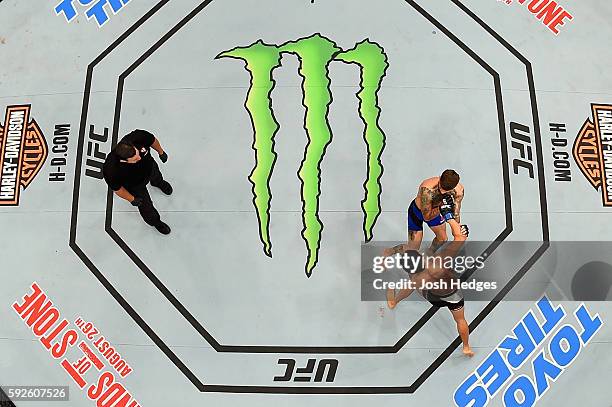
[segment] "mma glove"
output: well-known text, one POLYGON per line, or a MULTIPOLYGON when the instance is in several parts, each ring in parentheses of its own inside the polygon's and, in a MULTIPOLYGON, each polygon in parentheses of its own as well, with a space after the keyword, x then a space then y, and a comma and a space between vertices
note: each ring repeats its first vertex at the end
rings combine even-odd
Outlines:
POLYGON ((460 225, 461 234, 466 237, 470 236, 469 235, 469 230, 468 225, 460 225))
POLYGON ((454 219, 454 215, 455 205, 452 195, 448 194, 443 194, 441 201, 440 210, 440 214, 444 217, 445 221, 452 219, 454 219))
POLYGON ((166 152, 163 152, 163 153, 159 155, 160 160, 164 163, 166 163, 168 159, 168 156, 166 152))

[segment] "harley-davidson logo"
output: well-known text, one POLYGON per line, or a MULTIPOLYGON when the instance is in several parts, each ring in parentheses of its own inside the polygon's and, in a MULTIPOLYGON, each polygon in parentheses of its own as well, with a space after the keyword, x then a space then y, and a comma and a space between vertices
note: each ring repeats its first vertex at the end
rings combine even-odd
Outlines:
POLYGON ((574 143, 573 150, 573 156, 580 169, 591 185, 597 190, 601 188, 603 206, 612 206, 612 105, 602 105, 592 104, 593 120, 587 119, 583 125, 574 143))
POLYGON ((48 155, 47 145, 43 134, 35 120, 30 118, 31 105, 16 105, 7 107, 4 125, 0 125, 0 205, 7 206, 15 206, 19 205, 20 187, 26 189, 41 169, 48 155))

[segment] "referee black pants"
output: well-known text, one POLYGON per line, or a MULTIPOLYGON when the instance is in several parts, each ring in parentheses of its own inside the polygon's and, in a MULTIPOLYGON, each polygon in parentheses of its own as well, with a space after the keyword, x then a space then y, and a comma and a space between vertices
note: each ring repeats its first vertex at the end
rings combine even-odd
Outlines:
POLYGON ((146 223, 152 226, 156 226, 161 222, 160 215, 156 208, 154 206, 146 186, 150 182, 152 186, 160 186, 163 180, 162 175, 156 162, 154 160, 152 171, 150 177, 144 182, 140 184, 126 188, 132 195, 143 199, 143 203, 138 208, 140 214, 146 223))

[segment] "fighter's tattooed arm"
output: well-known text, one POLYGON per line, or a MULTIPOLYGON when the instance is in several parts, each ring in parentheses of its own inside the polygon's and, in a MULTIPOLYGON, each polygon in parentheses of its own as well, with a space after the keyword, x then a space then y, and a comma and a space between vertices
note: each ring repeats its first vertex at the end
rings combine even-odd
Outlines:
POLYGON ((462 199, 464 198, 464 192, 462 189, 462 191, 455 194, 454 200, 455 204, 454 213, 454 218, 459 224, 461 223, 460 216, 460 211, 462 199))
POLYGON ((391 248, 392 254, 403 253, 405 250, 405 245, 403 244, 399 244, 401 245, 397 245, 391 248))
POLYGON ((403 244, 399 244, 390 248, 386 248, 383 252, 383 256, 392 256, 399 253, 400 254, 406 252, 408 249, 407 245, 403 244))
POLYGON ((433 206, 433 201, 435 193, 434 191, 426 187, 421 187, 419 195, 420 195, 421 211, 426 221, 432 218, 433 206))

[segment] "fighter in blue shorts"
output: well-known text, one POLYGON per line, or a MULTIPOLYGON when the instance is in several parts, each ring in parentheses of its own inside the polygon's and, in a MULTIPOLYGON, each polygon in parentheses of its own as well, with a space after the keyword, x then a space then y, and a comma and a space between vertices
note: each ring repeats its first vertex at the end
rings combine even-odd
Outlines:
POLYGON ((408 230, 415 232, 423 232, 423 221, 431 228, 432 227, 438 226, 444 223, 444 218, 439 214, 432 219, 425 221, 423 214, 416 204, 416 200, 413 200, 410 205, 408 209, 408 230))
POLYGON ((408 243, 406 249, 415 250, 419 250, 423 236, 423 223, 425 222, 434 233, 435 237, 432 242, 431 252, 435 252, 442 244, 448 240, 446 228, 446 222, 444 218, 440 213, 440 207, 445 199, 450 199, 454 207, 454 211, 453 218, 460 224, 460 213, 461 203, 464 196, 464 189, 463 185, 459 183, 459 175, 453 169, 447 169, 440 176, 427 179, 420 184, 417 196, 410 205, 408 211, 408 243))

